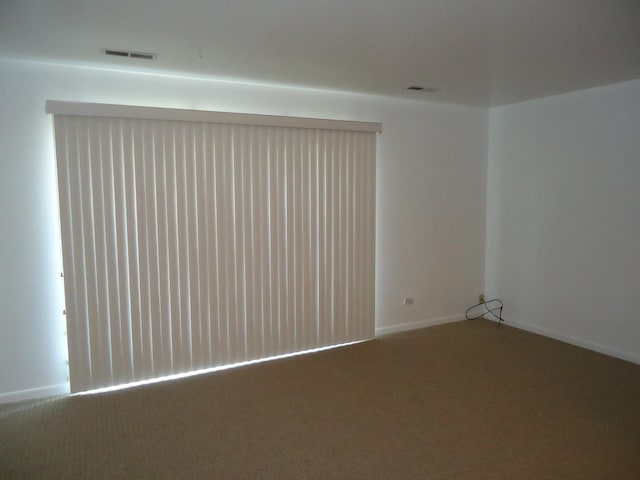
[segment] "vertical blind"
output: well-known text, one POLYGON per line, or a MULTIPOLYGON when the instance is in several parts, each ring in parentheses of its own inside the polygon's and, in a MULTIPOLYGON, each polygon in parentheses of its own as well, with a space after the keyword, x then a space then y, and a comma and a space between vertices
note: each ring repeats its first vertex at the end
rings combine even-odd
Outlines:
POLYGON ((371 338, 374 330, 375 132, 267 125, 253 124, 135 118, 67 114, 65 109, 48 106, 54 121, 60 204, 71 388, 75 392, 371 338))

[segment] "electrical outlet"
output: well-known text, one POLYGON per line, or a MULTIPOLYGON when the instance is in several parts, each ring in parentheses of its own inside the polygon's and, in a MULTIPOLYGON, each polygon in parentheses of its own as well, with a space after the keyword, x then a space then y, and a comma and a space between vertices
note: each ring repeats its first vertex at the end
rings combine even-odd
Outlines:
POLYGON ((412 305, 414 302, 414 298, 404 297, 404 305, 412 305))
POLYGON ((478 303, 485 303, 485 296, 484 294, 480 294, 478 298, 478 303))

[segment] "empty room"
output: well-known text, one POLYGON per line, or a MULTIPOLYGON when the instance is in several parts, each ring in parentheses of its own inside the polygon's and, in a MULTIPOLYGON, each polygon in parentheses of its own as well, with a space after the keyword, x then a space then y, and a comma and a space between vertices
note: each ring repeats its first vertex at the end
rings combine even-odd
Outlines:
POLYGON ((639 479, 640 472, 640 3, 634 0, 512 0, 182 1, 8 0, 0 8, 0 479, 372 478, 485 479, 639 479))

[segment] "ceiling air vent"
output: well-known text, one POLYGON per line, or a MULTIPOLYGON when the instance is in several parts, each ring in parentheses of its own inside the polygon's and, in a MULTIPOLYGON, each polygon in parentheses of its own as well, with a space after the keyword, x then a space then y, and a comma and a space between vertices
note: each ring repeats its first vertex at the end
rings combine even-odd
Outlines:
POLYGON ((143 59, 151 60, 155 58, 155 55, 150 53, 136 52, 130 52, 129 56, 132 58, 136 58, 143 59))
POLYGON ((107 55, 132 58, 141 59, 151 60, 156 58, 156 54, 141 52, 137 52, 122 50, 109 49, 105 49, 104 52, 107 55))
POLYGON ((429 93, 433 93, 438 91, 440 90, 439 88, 431 87, 412 86, 408 86, 410 87, 407 87, 407 90, 413 91, 417 91, 429 93))

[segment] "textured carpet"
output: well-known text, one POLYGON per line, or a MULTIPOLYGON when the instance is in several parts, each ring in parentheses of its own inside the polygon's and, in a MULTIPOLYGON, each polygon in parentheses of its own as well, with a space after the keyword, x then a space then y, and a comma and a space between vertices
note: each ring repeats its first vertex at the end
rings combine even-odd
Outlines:
POLYGON ((157 479, 264 478, 268 479, 337 478, 398 479, 404 478, 461 479, 640 479, 640 366, 487 321, 467 321, 382 337, 372 341, 338 349, 108 394, 68 397, 0 406, 0 479, 157 479))

